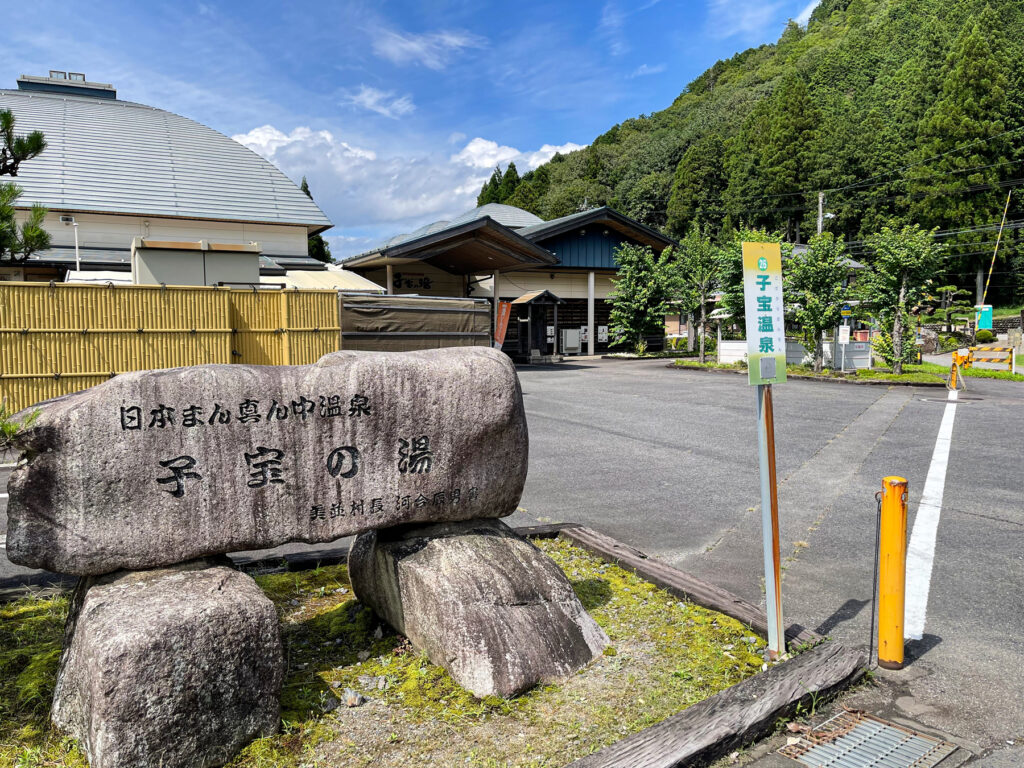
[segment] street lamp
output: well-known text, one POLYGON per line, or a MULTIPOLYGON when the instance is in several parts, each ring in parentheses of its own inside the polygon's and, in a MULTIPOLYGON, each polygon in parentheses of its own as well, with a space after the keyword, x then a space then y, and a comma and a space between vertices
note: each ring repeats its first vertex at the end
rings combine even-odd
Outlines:
POLYGON ((74 230, 75 248, 76 271, 81 271, 79 251, 78 230, 78 224, 73 216, 61 216, 60 221, 66 225, 72 226, 74 230))

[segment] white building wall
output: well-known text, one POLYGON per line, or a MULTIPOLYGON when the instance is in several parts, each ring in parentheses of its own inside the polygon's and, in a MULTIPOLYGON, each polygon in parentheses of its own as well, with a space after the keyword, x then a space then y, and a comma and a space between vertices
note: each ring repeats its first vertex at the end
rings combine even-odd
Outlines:
MULTIPOLYGON (((307 252, 307 229, 303 226, 210 221, 191 219, 175 219, 111 214, 75 213, 64 214, 59 211, 49 211, 44 222, 44 228, 50 233, 53 246, 74 246, 74 227, 60 223, 60 215, 73 215, 78 225, 79 247, 84 248, 114 248, 130 250, 133 237, 143 237, 156 240, 193 242, 203 240, 219 243, 238 244, 259 243, 264 254, 271 255, 305 256, 307 252)), ((28 213, 19 211, 18 218, 23 220, 28 213)))
MULTIPOLYGON (((502 273, 499 282, 500 299, 515 298, 532 291, 547 290, 561 298, 587 299, 588 295, 588 271, 570 272, 554 272, 537 270, 531 271, 502 273)), ((595 300, 607 299, 615 285, 612 275, 596 273, 595 278, 595 300)), ((477 289, 473 292, 473 297, 491 297, 493 279, 487 279, 480 282, 477 289)))

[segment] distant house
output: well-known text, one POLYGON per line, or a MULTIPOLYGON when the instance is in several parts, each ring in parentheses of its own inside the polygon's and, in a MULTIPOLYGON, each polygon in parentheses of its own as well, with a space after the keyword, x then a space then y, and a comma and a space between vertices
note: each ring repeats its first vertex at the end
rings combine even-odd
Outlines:
MULTIPOLYGON (((204 285, 219 281, 254 283, 269 280, 288 285, 305 280, 289 278, 289 272, 324 271, 326 265, 307 256, 307 237, 331 228, 331 222, 306 194, 271 163, 223 134, 190 119, 157 108, 118 99, 114 86, 87 81, 82 74, 51 71, 48 77, 21 76, 16 89, 0 90, 0 107, 14 113, 16 134, 42 130, 48 146, 41 156, 23 163, 15 181, 24 190, 18 204, 23 211, 38 203, 49 210, 44 226, 51 235, 52 248, 34 254, 22 264, 0 263, 0 280, 59 281, 78 266, 82 275, 106 271, 109 282, 132 282, 134 251, 154 254, 152 269, 160 273, 157 282, 204 285), (216 261, 219 269, 205 269, 216 261)), ((322 284, 345 283, 346 287, 377 288, 355 276, 336 272, 322 284)))
MULTIPOLYGON (((584 340, 583 351, 593 355, 606 350, 610 308, 609 298, 617 268, 612 253, 622 242, 649 246, 659 253, 674 242, 670 238, 605 206, 548 221, 513 206, 492 203, 473 209, 449 221, 439 221, 415 231, 391 238, 383 246, 347 259, 343 266, 389 288, 389 292, 442 296, 498 298, 510 302, 523 296, 545 291, 561 300, 556 304, 547 302, 532 309, 540 321, 552 326, 557 305, 559 328, 581 330, 584 340)), ((531 345, 521 337, 519 326, 525 324, 513 316, 503 348, 514 356, 531 345)), ((552 339, 545 354, 555 351, 552 339)))

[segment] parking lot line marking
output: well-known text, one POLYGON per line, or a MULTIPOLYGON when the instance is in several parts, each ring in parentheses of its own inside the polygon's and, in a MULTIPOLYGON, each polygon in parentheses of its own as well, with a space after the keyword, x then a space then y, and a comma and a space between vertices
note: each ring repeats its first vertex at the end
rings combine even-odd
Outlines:
POLYGON ((6 535, 0 535, 0 549, 5 549, 6 545, 6 535))
POLYGON ((8 493, 0 493, 0 499, 6 499, 10 496, 9 495, 8 493))
POLYGON ((941 510, 950 449, 953 425, 956 411, 957 391, 949 391, 948 400, 939 429, 936 442, 909 544, 906 568, 906 593, 904 635, 906 639, 917 640, 923 638, 938 527, 941 510))
POLYGON ((13 468, 17 466, 17 462, 9 462, 7 463, 0 463, 0 469, 9 468, 13 468))

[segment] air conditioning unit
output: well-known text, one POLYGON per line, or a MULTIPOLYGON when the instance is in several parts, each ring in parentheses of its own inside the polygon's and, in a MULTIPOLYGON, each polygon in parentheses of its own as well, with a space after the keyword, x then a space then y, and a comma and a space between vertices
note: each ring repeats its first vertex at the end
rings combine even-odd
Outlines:
POLYGON ((563 328, 561 331, 561 352, 564 354, 575 354, 577 355, 581 353, 581 334, 579 328, 563 328))

